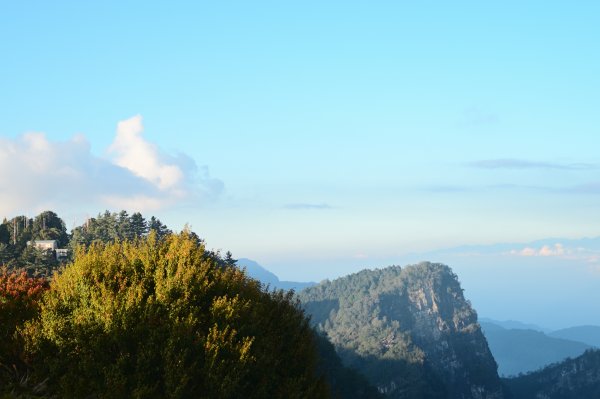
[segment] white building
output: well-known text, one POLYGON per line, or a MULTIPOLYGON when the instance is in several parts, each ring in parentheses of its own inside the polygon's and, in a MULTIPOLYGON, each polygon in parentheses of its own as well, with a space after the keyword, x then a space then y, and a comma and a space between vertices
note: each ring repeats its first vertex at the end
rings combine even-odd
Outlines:
POLYGON ((32 242, 28 241, 27 245, 32 245, 41 250, 50 250, 54 251, 54 250, 58 249, 58 241, 56 240, 36 240, 32 242))
POLYGON ((27 244, 34 246, 38 249, 44 251, 53 251, 55 254, 57 260, 65 259, 68 257, 69 249, 63 248, 64 249, 58 248, 58 240, 37 240, 33 241, 28 241, 27 244))
POLYGON ((68 249, 56 249, 56 258, 60 260, 60 259, 67 258, 68 256, 68 249))

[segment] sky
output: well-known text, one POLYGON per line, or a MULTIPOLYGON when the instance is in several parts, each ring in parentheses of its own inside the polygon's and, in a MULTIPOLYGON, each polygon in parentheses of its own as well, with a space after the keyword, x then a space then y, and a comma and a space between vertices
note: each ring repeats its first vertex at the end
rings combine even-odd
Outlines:
MULTIPOLYGON (((382 266, 445 248, 503 243, 520 243, 492 259, 480 259, 477 273, 465 266, 464 280, 477 290, 489 284, 486 263, 519 265, 519 253, 535 240, 557 237, 552 246, 565 240, 599 236, 600 214, 599 138, 600 70, 598 2, 512 1, 500 2, 336 2, 116 2, 25 1, 0 3, 0 216, 33 215, 48 208, 57 211, 70 228, 105 209, 137 211, 158 216, 176 230, 188 222, 211 247, 259 261, 283 279, 314 280, 332 278, 366 267, 382 266)), ((596 270, 595 250, 583 248, 587 256, 576 259, 557 253, 564 264, 596 270)), ((450 257, 443 261, 461 269, 461 260, 450 257)), ((597 272, 588 273, 598 283, 597 272)))

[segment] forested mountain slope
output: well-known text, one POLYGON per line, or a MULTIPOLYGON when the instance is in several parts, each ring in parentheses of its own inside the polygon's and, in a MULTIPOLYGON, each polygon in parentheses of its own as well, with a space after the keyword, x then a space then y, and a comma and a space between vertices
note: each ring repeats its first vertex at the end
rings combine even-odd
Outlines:
POLYGON ((574 359, 568 359, 560 363, 552 365, 538 371, 518 377, 504 380, 510 391, 512 399, 593 399, 600 398, 600 350, 591 350, 574 359))
POLYGON ((478 324, 476 314, 464 297, 456 275, 446 265, 427 263, 402 268, 394 266, 383 269, 367 270, 331 281, 325 281, 316 286, 303 290, 299 296, 314 325, 327 335, 338 351, 344 363, 363 372, 371 382, 392 398, 417 398, 488 399, 504 397, 502 385, 496 371, 497 367, 478 324))

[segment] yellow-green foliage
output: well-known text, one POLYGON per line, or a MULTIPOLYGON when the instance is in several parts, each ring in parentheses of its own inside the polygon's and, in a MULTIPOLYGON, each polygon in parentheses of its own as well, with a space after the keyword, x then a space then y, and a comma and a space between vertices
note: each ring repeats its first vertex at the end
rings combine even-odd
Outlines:
POLYGON ((264 292, 257 281, 248 278, 239 269, 227 265, 204 248, 193 235, 184 232, 159 240, 152 234, 143 240, 104 245, 98 244, 79 249, 74 262, 52 281, 50 289, 42 299, 40 318, 27 326, 29 349, 34 355, 36 378, 48 379, 49 393, 65 398, 316 398, 327 396, 325 385, 315 374, 316 357, 314 337, 305 317, 290 294, 264 292))

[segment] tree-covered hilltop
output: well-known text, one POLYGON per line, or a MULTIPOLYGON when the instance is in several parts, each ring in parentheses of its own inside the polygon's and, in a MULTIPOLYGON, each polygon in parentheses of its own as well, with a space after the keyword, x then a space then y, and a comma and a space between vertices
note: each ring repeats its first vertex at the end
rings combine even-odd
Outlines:
POLYGON ((106 211, 94 218, 89 218, 84 224, 73 229, 69 245, 74 251, 77 245, 89 245, 96 242, 100 242, 107 243, 117 241, 129 241, 146 236, 153 231, 159 240, 160 239, 172 232, 154 215, 147 221, 139 211, 129 215, 127 211, 123 210, 117 213, 113 213, 106 211))
POLYGON ((25 216, 16 216, 9 220, 5 218, 0 227, 0 265, 4 265, 12 269, 25 269, 30 276, 49 277, 62 264, 66 263, 79 245, 88 246, 93 243, 100 242, 107 243, 117 241, 129 241, 147 236, 150 232, 154 232, 159 239, 172 232, 159 219, 153 216, 146 220, 139 211, 130 215, 123 210, 117 213, 107 211, 87 220, 83 225, 76 227, 69 233, 63 220, 54 211, 44 211, 32 219, 25 216), (67 249, 67 256, 58 259, 54 250, 37 248, 33 243, 41 240, 56 240, 58 248, 67 249))
POLYGON ((303 290, 299 295, 304 307, 318 330, 323 331, 335 346, 344 363, 364 373, 372 384, 392 398, 503 398, 503 389, 496 371, 497 367, 479 327, 475 313, 464 297, 456 276, 447 265, 424 263, 403 268, 395 266, 374 270, 366 270, 303 290))
POLYGON ((581 356, 548 366, 540 370, 516 377, 503 379, 510 392, 512 399, 567 399, 600 398, 600 350, 588 350, 581 356))
MULTIPOLYGON (((324 338, 315 333, 293 293, 267 289, 236 266, 230 252, 224 255, 207 249, 202 239, 189 230, 175 235, 155 217, 147 221, 139 214, 129 215, 124 211, 117 214, 107 212, 89 220, 60 243, 73 247, 72 259, 54 267, 49 274, 36 274, 21 266, 19 257, 11 258, 0 270, 0 398, 152 398, 299 398, 376 399, 382 397, 360 374, 343 366, 332 345, 324 338)), ((22 241, 56 237, 30 227, 29 223, 16 236, 15 248, 22 241)), ((33 245, 25 243, 23 252, 33 245)))

